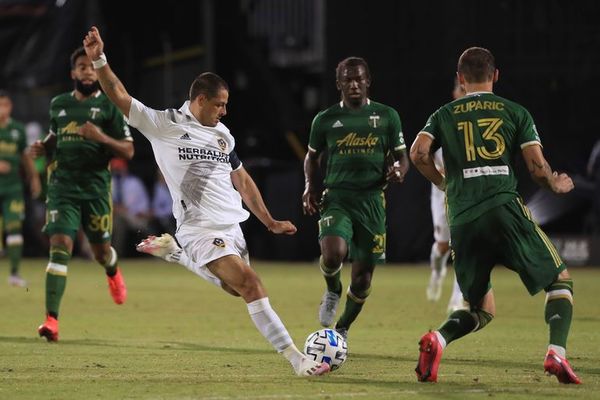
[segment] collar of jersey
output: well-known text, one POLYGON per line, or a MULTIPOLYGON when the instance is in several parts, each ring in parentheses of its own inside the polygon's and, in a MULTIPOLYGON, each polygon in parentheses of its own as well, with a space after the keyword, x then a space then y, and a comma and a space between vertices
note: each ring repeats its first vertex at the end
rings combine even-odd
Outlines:
POLYGON ((202 126, 204 126, 203 124, 199 122, 189 109, 189 107, 190 101, 188 100, 184 102, 184 104, 180 107, 179 111, 180 111, 189 116, 195 121, 202 126))
POLYGON ((489 91, 477 91, 475 92, 466 93, 465 96, 465 97, 474 95, 487 94, 493 94, 493 92, 489 91))
MULTIPOLYGON (((343 108, 344 108, 344 104, 342 99, 340 102, 340 107, 343 108)), ((367 100, 366 106, 370 105, 370 100, 368 97, 367 100)))

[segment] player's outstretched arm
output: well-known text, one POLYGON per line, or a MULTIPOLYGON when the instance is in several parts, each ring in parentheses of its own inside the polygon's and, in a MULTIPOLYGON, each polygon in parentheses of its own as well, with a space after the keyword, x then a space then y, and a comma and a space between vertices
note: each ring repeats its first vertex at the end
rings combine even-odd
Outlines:
POLYGON ((316 177, 319 166, 319 155, 313 150, 309 148, 305 157, 304 164, 305 188, 302 198, 303 213, 306 215, 314 215, 318 210, 318 204, 319 200, 317 190, 316 177))
POLYGON ((543 154, 540 144, 533 144, 523 148, 522 153, 526 164, 533 180, 541 186, 549 189, 556 193, 566 193, 571 191, 574 187, 573 181, 567 174, 563 173, 553 172, 550 166, 543 155, 543 154))
POLYGON ((86 54, 90 57, 97 72, 99 82, 104 92, 126 117, 128 118, 132 100, 130 96, 121 82, 111 69, 107 62, 103 51, 104 45, 98 29, 93 25, 90 30, 84 38, 83 43, 86 54))
POLYGON ((411 160, 420 173, 424 176, 441 190, 445 190, 445 177, 437 170, 431 152, 432 138, 426 134, 418 134, 410 149, 410 156, 411 160))
POLYGON ((272 232, 278 234, 284 234, 291 235, 297 232, 297 228, 289 221, 280 221, 273 219, 265 204, 261 194, 252 178, 242 166, 236 170, 231 172, 231 179, 235 188, 240 194, 244 203, 257 218, 272 232))

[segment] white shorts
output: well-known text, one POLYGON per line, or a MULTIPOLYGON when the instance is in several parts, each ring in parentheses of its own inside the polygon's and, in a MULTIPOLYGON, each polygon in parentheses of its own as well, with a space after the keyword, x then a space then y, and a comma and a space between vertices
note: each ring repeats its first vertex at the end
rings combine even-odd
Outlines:
POLYGON ((192 262, 187 268, 204 279, 220 287, 222 283, 220 279, 213 274, 206 266, 210 262, 228 255, 234 255, 240 257, 249 265, 249 256, 244 236, 239 224, 236 224, 218 228, 204 228, 185 225, 181 225, 175 236, 186 254, 192 262))
POLYGON ((435 185, 432 185, 431 192, 431 209, 433 224, 434 238, 436 242, 449 242, 450 238, 450 232, 446 216, 445 193, 437 188, 435 185))

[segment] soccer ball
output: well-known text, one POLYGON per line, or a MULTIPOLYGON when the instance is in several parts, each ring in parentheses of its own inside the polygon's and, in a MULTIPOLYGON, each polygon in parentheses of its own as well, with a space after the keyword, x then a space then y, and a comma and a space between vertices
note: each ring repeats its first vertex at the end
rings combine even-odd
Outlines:
POLYGON ((338 369, 346 360, 348 350, 346 341, 336 330, 330 329, 322 329, 312 333, 307 337, 304 348, 304 353, 311 359, 317 362, 327 362, 330 366, 332 371, 338 369))

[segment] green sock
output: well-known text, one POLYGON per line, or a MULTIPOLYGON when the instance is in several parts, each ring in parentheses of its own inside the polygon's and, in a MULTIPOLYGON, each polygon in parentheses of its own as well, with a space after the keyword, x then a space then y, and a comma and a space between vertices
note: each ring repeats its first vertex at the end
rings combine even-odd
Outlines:
POLYGON ((449 315, 449 316, 445 323, 438 329, 439 333, 443 336, 447 344, 464 336, 472 332, 480 330, 488 324, 493 318, 493 316, 485 311, 481 310, 475 310, 471 311, 465 310, 457 310, 449 315))
POLYGON ((48 264, 46 271, 46 309, 48 314, 58 317, 58 314, 61 300, 65 290, 67 275, 67 265, 71 257, 71 255, 66 247, 54 245, 50 249, 50 261, 48 264))
POLYGON ((324 264, 322 255, 319 260, 319 266, 326 282, 328 291, 336 293, 340 296, 342 292, 341 275, 341 271, 342 265, 337 266, 330 268, 324 264))
POLYGON ((370 293, 370 288, 365 291, 365 292, 357 294, 353 294, 352 287, 348 291, 344 310, 342 314, 334 327, 338 328, 342 328, 349 329, 351 325, 357 317, 361 311, 366 300, 370 293))
POLYGON ((110 250, 110 254, 109 258, 103 265, 106 271, 106 274, 110 277, 114 276, 115 275, 117 271, 117 267, 118 257, 116 250, 111 246, 110 250))
POLYGON ((545 320, 549 327, 549 343, 566 348, 567 339, 571 324, 573 308, 572 300, 573 288, 573 283, 571 279, 566 280, 558 280, 552 284, 546 289, 547 293, 545 309, 545 320))
POLYGON ((11 275, 18 275, 20 263, 21 262, 23 246, 21 245, 7 245, 7 252, 10 262, 10 271, 11 275))

